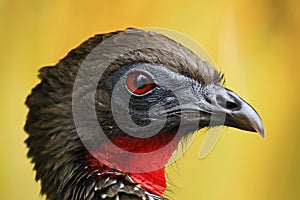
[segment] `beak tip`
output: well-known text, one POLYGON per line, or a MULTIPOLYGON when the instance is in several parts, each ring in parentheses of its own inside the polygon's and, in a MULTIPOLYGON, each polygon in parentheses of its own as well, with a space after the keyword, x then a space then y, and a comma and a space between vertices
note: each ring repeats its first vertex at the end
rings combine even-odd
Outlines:
POLYGON ((257 113, 256 121, 255 119, 254 123, 252 123, 252 127, 254 128, 255 132, 256 132, 260 135, 262 139, 266 139, 266 136, 264 128, 262 121, 258 115, 257 113))
POLYGON ((261 129, 257 131, 261 137, 261 138, 265 140, 266 139, 266 135, 263 127, 261 129))
POLYGON ((256 120, 252 121, 251 121, 250 125, 252 130, 251 131, 258 133, 262 139, 266 139, 266 136, 263 124, 259 116, 257 114, 256 117, 257 115, 256 120))

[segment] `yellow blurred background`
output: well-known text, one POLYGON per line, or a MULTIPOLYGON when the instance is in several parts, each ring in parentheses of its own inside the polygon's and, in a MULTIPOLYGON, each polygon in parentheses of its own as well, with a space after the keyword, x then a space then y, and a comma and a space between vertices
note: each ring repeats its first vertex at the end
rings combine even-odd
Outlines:
POLYGON ((233 200, 300 199, 300 120, 299 92, 300 56, 299 52, 300 42, 300 2, 295 0, 223 0, 199 1, 193 0, 177 1, 173 0, 155 1, 138 1, 62 0, 45 1, 41 0, 0 0, 0 86, 1 90, 0 107, 0 199, 21 199, 28 200, 45 199, 39 195, 39 184, 34 182, 34 174, 31 163, 26 157, 27 150, 23 141, 27 137, 23 130, 27 109, 23 104, 33 85, 38 84, 37 71, 42 66, 55 64, 70 50, 94 34, 108 32, 129 27, 160 27, 172 29, 188 35, 206 48, 218 68, 224 72, 227 79, 226 86, 232 89, 253 105, 258 111, 263 119, 267 135, 267 140, 260 139, 257 135, 229 128, 225 128, 221 137, 213 151, 204 159, 198 160, 199 149, 205 134, 199 134, 188 152, 173 165, 167 168, 170 181, 166 194, 174 200, 193 200, 197 199, 214 200, 233 200))

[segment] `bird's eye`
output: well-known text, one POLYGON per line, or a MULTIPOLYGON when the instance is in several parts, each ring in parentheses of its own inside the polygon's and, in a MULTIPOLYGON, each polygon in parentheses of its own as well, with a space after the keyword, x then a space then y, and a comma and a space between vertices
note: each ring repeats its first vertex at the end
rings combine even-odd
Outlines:
POLYGON ((154 88, 154 84, 151 78, 148 74, 141 72, 132 72, 127 76, 126 83, 127 87, 133 94, 140 95, 146 94, 148 92, 152 89, 154 88))

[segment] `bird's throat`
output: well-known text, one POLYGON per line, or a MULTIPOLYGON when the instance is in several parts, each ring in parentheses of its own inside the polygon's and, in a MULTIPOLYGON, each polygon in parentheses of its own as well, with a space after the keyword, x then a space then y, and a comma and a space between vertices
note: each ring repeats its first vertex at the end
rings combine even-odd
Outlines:
POLYGON ((101 144, 101 151, 97 151, 90 153, 94 157, 93 162, 89 162, 89 165, 93 167, 100 168, 104 165, 113 171, 121 172, 129 175, 134 182, 149 192, 161 196, 166 188, 165 167, 172 154, 177 147, 181 137, 179 134, 167 133, 161 133, 157 135, 149 138, 136 138, 129 136, 117 136, 112 139, 110 144, 107 143, 101 144))

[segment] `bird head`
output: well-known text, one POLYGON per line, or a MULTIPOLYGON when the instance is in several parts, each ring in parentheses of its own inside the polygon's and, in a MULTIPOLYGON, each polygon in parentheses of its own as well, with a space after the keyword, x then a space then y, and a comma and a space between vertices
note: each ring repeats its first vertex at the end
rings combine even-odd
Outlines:
MULTIPOLYGON (((106 76, 98 88, 103 87, 97 91, 96 106, 99 122, 108 121, 102 118, 108 116, 103 113, 103 102, 110 102, 109 121, 114 123, 118 128, 122 127, 125 131, 120 131, 142 138, 147 138, 158 132, 177 130, 184 119, 183 135, 185 135, 206 127, 211 127, 224 125, 229 127, 233 127, 248 131, 257 132, 264 138, 264 130, 259 116, 255 110, 245 101, 234 92, 222 86, 222 76, 215 76, 216 79, 209 83, 202 82, 198 75, 192 74, 181 74, 176 68, 172 68, 159 64, 142 62, 131 64, 122 68, 111 74, 108 79, 106 76), (143 128, 148 126, 152 121, 156 126, 149 126, 155 130, 143 128), (157 125, 160 125, 161 130, 157 131, 157 125), (101 98, 108 97, 108 101, 101 98), (107 95, 103 96, 106 91, 107 95)), ((105 129, 107 124, 101 126, 105 129)))
MULTIPOLYGON (((135 29, 128 29, 124 31, 98 35, 88 40, 72 51, 55 66, 42 68, 40 72, 41 83, 33 89, 32 93, 27 99, 26 103, 30 110, 25 129, 30 134, 26 142, 37 172, 36 178, 42 180, 42 192, 47 194, 50 199, 60 199, 72 197, 82 199, 84 195, 93 197, 100 196, 104 199, 109 196, 106 192, 114 186, 115 190, 111 196, 120 196, 121 185, 115 186, 118 181, 133 187, 139 186, 140 197, 153 194, 161 196, 166 186, 164 168, 180 140, 200 129, 224 125, 258 133, 264 138, 264 131, 261 119, 255 110, 245 101, 235 93, 223 86, 223 76, 216 69, 186 48, 165 36, 152 32, 135 29), (108 178, 116 182, 107 185, 103 183, 108 178), (89 186, 87 191, 85 185, 89 186)), ((135 195, 123 188, 122 195, 135 195)))

